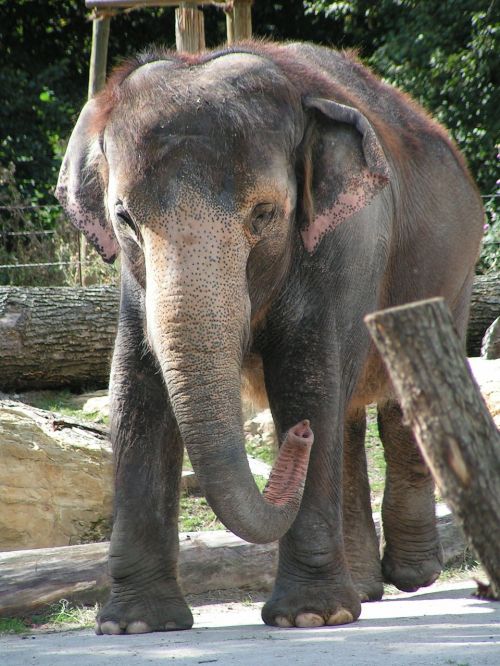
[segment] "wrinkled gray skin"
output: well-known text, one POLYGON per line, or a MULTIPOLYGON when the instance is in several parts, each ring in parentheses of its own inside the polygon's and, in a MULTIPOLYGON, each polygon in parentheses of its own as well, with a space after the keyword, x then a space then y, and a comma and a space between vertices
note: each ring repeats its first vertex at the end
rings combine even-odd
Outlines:
POLYGON ((192 627, 192 617, 177 583, 179 481, 184 444, 210 504, 226 526, 245 539, 260 542, 281 539, 275 588, 263 611, 263 620, 270 625, 302 627, 350 623, 360 615, 360 600, 381 598, 383 579, 407 591, 432 583, 440 573, 441 559, 434 518, 433 483, 407 429, 363 324, 364 315, 377 309, 437 295, 445 296, 461 335, 465 331, 471 283, 481 235, 482 214, 479 196, 456 152, 440 130, 405 99, 368 76, 361 66, 333 51, 305 45, 255 46, 252 53, 220 53, 184 64, 163 53, 133 69, 116 84, 111 111, 105 115, 103 99, 86 105, 74 131, 62 169, 57 193, 73 222, 84 231, 108 262, 121 247, 122 275, 121 311, 111 379, 112 408, 111 429, 116 468, 115 513, 109 564, 113 582, 110 600, 99 614, 97 633, 132 633, 192 627), (280 437, 301 419, 309 419, 315 436, 300 508, 301 482, 280 481, 291 465, 281 461, 275 497, 262 498, 254 485, 244 456, 240 389, 242 377, 256 395, 267 395, 280 437), (384 542, 381 559, 371 514, 364 447, 365 404, 376 402, 387 464, 387 480, 383 503, 384 542))

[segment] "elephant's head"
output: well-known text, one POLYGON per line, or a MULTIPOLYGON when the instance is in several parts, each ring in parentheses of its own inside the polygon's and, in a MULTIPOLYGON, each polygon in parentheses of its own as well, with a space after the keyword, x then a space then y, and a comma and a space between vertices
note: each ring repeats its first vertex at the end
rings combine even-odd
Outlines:
POLYGON ((169 55, 136 62, 116 71, 102 95, 86 104, 70 139, 56 193, 74 224, 84 232, 106 261, 112 261, 121 248, 123 262, 144 288, 148 341, 160 364, 174 413, 193 465, 209 502, 226 526, 244 538, 256 542, 276 540, 288 529, 299 506, 312 436, 307 424, 295 427, 276 464, 264 499, 253 482, 244 453, 240 393, 242 358, 252 339, 253 329, 282 287, 292 263, 305 252, 314 253, 325 233, 366 205, 386 180, 386 163, 374 132, 365 117, 353 108, 306 94, 267 58, 247 53, 230 53, 192 61, 169 55))

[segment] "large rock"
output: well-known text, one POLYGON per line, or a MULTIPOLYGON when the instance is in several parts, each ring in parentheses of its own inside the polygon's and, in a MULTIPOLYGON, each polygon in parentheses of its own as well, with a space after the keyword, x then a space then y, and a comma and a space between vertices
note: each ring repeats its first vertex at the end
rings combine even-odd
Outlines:
POLYGON ((0 400, 0 546, 0 550, 8 550, 69 545, 101 540, 108 534, 112 503, 112 478, 111 451, 106 434, 93 424, 76 426, 68 419, 59 419, 51 413, 12 400, 0 400))
POLYGON ((482 394, 488 408, 498 428, 500 429, 500 359, 491 360, 480 358, 469 358, 469 364, 475 379, 480 388, 482 394))
POLYGON ((500 359, 500 317, 497 317, 493 323, 487 329, 482 342, 481 351, 481 357, 487 359, 500 359))

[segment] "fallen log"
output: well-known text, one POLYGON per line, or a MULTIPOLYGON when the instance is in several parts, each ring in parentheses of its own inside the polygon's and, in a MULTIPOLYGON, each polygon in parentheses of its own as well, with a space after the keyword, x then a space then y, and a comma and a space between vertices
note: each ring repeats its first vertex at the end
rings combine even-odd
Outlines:
MULTIPOLYGON (((109 367, 117 325, 119 295, 118 288, 110 286, 86 287, 0 287, 0 391, 19 391, 46 388, 68 387, 78 389, 85 386, 106 387, 108 383, 109 367)), ((479 356, 483 337, 487 329, 500 314, 500 273, 476 277, 473 288, 467 342, 468 356, 479 356)))
POLYGON ((444 499, 453 511, 490 578, 493 597, 500 599, 500 436, 464 357, 461 344, 455 332, 450 312, 442 299, 432 299, 375 313, 365 318, 368 328, 387 367, 407 423, 412 429, 419 446, 444 499))
POLYGON ((16 391, 28 389, 70 387, 79 388, 83 386, 104 387, 108 384, 111 355, 115 337, 118 313, 118 289, 110 286, 98 286, 86 288, 58 287, 0 287, 0 391, 16 391))
MULTIPOLYGON (((11 552, 0 554, 0 617, 25 616, 39 609, 63 599, 81 604, 93 604, 104 601, 109 592, 110 582, 107 570, 107 558, 109 542, 92 544, 11 552)), ((180 550, 179 573, 184 593, 189 594, 236 588, 244 588, 256 590, 269 590, 272 584, 277 561, 277 543, 258 545, 247 543, 230 533, 222 531, 186 533, 180 534, 180 550)), ((444 552, 445 563, 449 563, 464 557, 465 545, 460 530, 453 521, 449 510, 442 506, 438 510, 438 529, 444 552)), ((375 516, 376 526, 379 531, 379 517, 375 516)))

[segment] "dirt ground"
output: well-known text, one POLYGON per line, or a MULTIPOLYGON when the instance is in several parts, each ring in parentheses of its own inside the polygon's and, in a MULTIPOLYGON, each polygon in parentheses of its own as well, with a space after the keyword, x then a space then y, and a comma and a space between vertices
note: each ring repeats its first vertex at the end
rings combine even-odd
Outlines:
POLYGON ((192 666, 199 664, 215 664, 219 666, 283 666, 288 663, 299 666, 323 666, 333 664, 342 666, 497 666, 500 662, 500 602, 483 601, 471 596, 474 584, 460 582, 451 584, 438 584, 415 593, 390 596, 379 602, 364 604, 361 620, 350 625, 312 629, 281 629, 264 626, 260 619, 261 595, 236 591, 189 596, 196 623, 191 631, 158 633, 130 636, 96 636, 91 629, 0 637, 0 663, 4 666, 134 666, 147 666, 168 663, 192 666))

